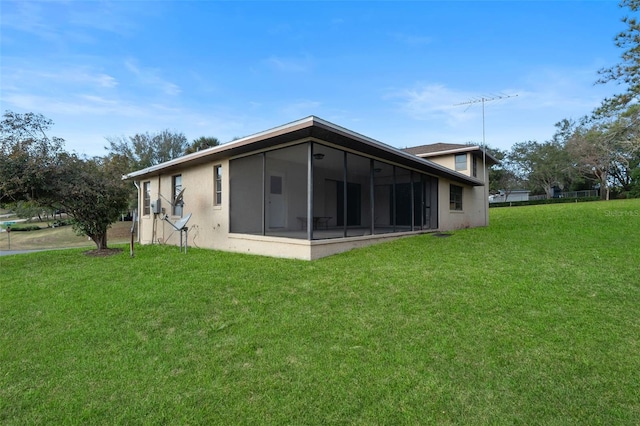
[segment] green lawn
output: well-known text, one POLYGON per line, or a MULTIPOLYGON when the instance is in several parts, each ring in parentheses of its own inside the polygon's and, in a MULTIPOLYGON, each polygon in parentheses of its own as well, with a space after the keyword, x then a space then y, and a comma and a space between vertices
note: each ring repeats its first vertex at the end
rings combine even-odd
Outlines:
POLYGON ((363 425, 442 424, 605 425, 638 424, 640 409, 640 200, 602 202, 492 209, 490 228, 459 230, 446 239, 425 234, 310 262, 278 259, 194 249, 182 255, 175 246, 139 246, 132 260, 126 248, 121 255, 105 258, 83 256, 84 248, 0 257, 0 424, 359 424, 363 425))

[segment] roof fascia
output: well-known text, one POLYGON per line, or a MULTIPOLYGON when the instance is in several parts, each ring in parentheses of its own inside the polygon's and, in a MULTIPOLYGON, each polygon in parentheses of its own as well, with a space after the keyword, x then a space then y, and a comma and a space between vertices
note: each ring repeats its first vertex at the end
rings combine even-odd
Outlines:
MULTIPOLYGON (((441 156, 459 153, 468 152, 483 151, 483 147, 476 145, 475 146, 461 147, 461 148, 430 152, 428 153, 418 154, 417 156, 424 158, 425 157, 432 157, 441 156)), ((484 150, 484 155, 485 155, 492 160, 497 164, 500 163, 494 156, 484 150)))
MULTIPOLYGON (((239 148, 270 138, 307 128, 318 127, 370 146, 396 157, 400 157, 411 162, 416 163, 416 167, 422 166, 427 168, 433 173, 459 182, 474 186, 483 186, 484 182, 455 171, 424 158, 403 151, 394 147, 314 116, 306 118, 255 134, 224 144, 184 156, 125 175, 122 179, 138 180, 144 177, 155 175, 166 169, 174 168, 196 162, 210 156, 221 155, 225 152, 239 148)), ((386 161, 394 161, 392 157, 386 161)))

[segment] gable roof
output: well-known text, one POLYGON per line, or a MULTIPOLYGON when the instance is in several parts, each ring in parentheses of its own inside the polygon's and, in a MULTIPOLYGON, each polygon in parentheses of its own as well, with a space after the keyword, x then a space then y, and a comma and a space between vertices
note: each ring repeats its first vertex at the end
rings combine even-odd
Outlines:
POLYGON ((483 186, 483 181, 457 172, 428 160, 357 133, 314 116, 306 118, 227 143, 190 154, 125 175, 122 179, 139 180, 164 173, 168 173, 187 167, 266 149, 282 144, 304 139, 330 142, 330 143, 417 170, 434 175, 445 177, 454 181, 474 186, 483 186))
POLYGON ((443 143, 433 143, 435 144, 430 144, 413 147, 405 148, 404 151, 424 158, 470 152, 480 156, 486 155, 487 163, 488 165, 500 163, 495 157, 478 145, 443 143))

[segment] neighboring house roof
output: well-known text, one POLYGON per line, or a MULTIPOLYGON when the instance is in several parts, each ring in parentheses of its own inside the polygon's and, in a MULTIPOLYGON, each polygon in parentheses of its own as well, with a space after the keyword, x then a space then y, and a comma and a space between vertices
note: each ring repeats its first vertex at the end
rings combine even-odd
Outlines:
POLYGON ((499 161, 489 153, 484 150, 481 146, 464 144, 440 143, 436 143, 432 144, 406 148, 402 151, 424 158, 469 152, 477 154, 479 156, 486 155, 487 163, 488 165, 500 163, 499 161))
POLYGON ((389 161, 427 173, 448 178, 454 181, 475 186, 483 186, 483 181, 462 174, 428 160, 391 146, 339 126, 314 116, 306 118, 214 147, 206 149, 137 171, 127 174, 122 178, 137 180, 195 165, 265 149, 306 138, 315 139, 320 142, 324 141, 375 157, 389 161))

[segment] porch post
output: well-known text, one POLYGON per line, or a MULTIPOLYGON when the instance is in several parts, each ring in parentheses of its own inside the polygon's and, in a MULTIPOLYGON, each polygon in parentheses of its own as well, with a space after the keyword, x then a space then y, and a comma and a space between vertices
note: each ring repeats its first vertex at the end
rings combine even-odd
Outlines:
POLYGON ((261 155, 262 159, 262 190, 261 217, 261 221, 262 235, 265 236, 266 234, 266 206, 265 208, 267 196, 266 195, 267 191, 266 176, 266 154, 264 151, 261 155))
POLYGON ((374 235, 375 223, 374 225, 375 217, 375 190, 374 181, 375 177, 374 160, 370 158, 370 201, 371 199, 370 206, 370 231, 371 235, 374 235))
POLYGON ((347 177, 348 179, 347 162, 347 152, 343 150, 343 235, 346 239, 347 235, 347 226, 348 222, 347 220, 348 210, 347 205, 348 199, 347 194, 348 188, 347 177))
POLYGON ((307 240, 313 240, 313 215, 314 211, 313 204, 313 200, 314 196, 313 191, 313 160, 314 142, 308 142, 308 156, 307 197, 307 240))
POLYGON ((411 216, 411 222, 410 227, 411 231, 414 231, 415 223, 415 210, 414 189, 414 171, 410 169, 410 203, 411 213, 410 218, 411 216))
POLYGON ((393 215, 392 226, 393 232, 396 232, 397 215, 396 206, 396 165, 392 166, 393 173, 392 180, 392 211, 393 215))

